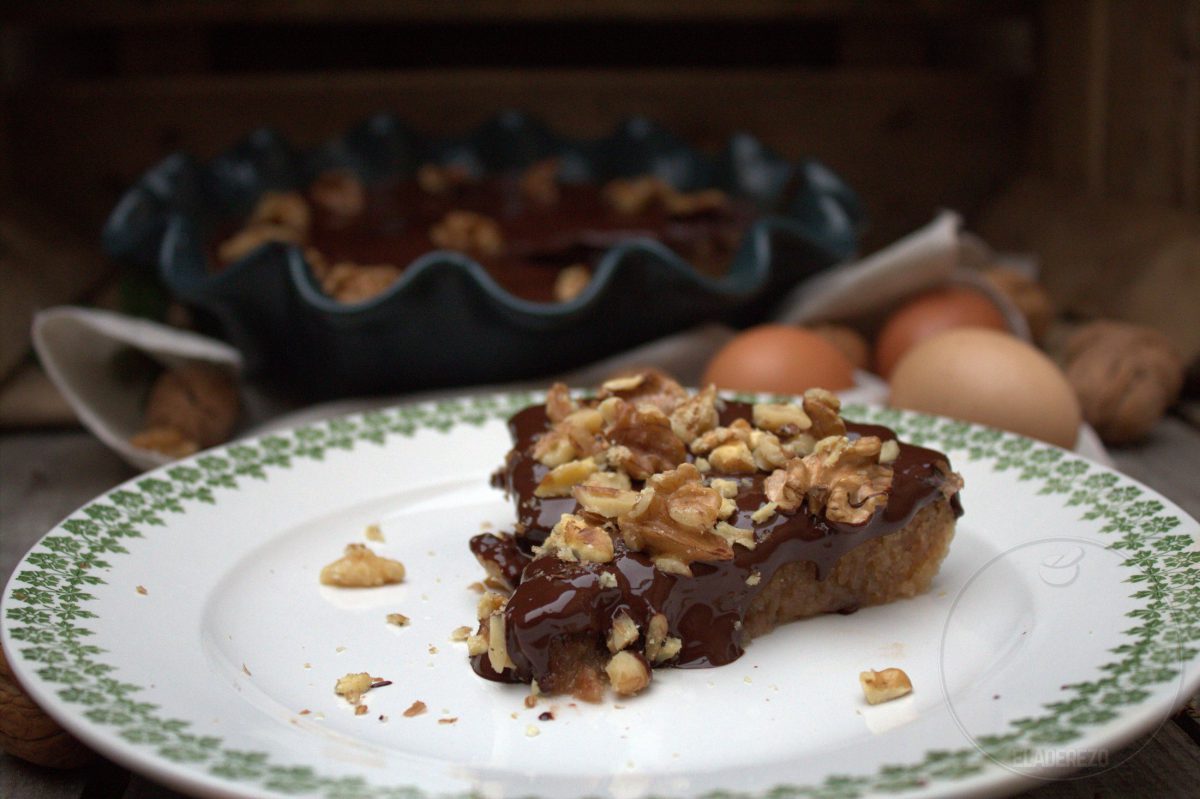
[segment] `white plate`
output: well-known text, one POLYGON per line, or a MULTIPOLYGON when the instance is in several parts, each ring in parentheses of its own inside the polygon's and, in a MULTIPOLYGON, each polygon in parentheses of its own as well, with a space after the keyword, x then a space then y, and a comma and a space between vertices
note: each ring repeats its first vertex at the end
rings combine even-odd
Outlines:
POLYGON ((848 417, 891 424, 909 440, 940 446, 965 478, 965 517, 933 590, 915 600, 792 624, 754 643, 737 663, 713 670, 661 670, 645 694, 619 704, 580 705, 561 699, 525 709, 525 688, 481 681, 468 667, 464 645, 447 640, 453 628, 473 622, 475 596, 466 586, 481 575, 465 544, 481 527, 509 524, 512 508, 486 481, 509 445, 502 419, 534 397, 511 394, 391 409, 304 427, 216 450, 135 479, 85 506, 48 534, 20 563, 4 595, 3 643, 18 676, 39 703, 78 737, 108 756, 165 783, 202 795, 360 797, 491 796, 752 796, 961 795, 1012 791, 1083 766, 1107 766, 1123 744, 1160 724, 1197 685, 1200 595, 1196 522, 1149 489, 1094 463, 1030 440, 963 423, 863 406, 847 408, 848 417), (380 524, 387 543, 372 545, 409 568, 403 585, 373 590, 335 590, 318 585, 317 572, 371 523, 380 524), (859 670, 903 667, 916 685, 913 695, 874 708, 863 703, 859 670), (362 670, 394 682, 367 694, 370 713, 358 716, 332 690, 337 677, 362 670), (384 623, 389 611, 412 617, 405 629, 384 623), (416 699, 430 711, 412 719, 401 714, 416 699))

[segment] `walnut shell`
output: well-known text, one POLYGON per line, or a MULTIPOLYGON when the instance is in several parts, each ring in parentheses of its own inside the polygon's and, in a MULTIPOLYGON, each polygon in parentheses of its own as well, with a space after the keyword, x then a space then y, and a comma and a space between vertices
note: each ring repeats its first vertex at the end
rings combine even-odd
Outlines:
POLYGON ((1082 326, 1065 342, 1064 371, 1079 398, 1084 417, 1108 445, 1132 443, 1144 437, 1179 396, 1183 381, 1184 368, 1183 359, 1168 337, 1154 329, 1123 322, 1103 320, 1082 326))
POLYGON ((0 748, 9 754, 40 766, 65 769, 83 766, 97 759, 95 754, 64 730, 38 707, 16 682, 1 648, 0 650, 0 748))
POLYGON ((223 370, 209 364, 194 364, 178 369, 165 371, 153 385, 147 403, 144 423, 146 428, 171 428, 179 431, 182 437, 196 443, 201 449, 217 445, 228 440, 237 422, 239 411, 238 391, 234 380, 223 370))
POLYGON ((1036 281, 1017 270, 1009 267, 998 266, 987 270, 983 275, 984 279, 996 289, 1009 298, 1025 318, 1035 341, 1043 342, 1056 316, 1054 304, 1046 290, 1036 281))

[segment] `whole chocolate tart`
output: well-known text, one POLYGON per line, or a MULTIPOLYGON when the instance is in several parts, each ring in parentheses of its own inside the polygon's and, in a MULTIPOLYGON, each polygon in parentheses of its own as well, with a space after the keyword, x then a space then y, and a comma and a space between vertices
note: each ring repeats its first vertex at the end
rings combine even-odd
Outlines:
POLYGON ((715 667, 737 660, 750 640, 784 622, 824 613, 844 613, 926 592, 946 555, 959 516, 961 480, 940 452, 900 442, 889 428, 843 421, 836 396, 813 389, 795 403, 750 403, 721 400, 712 387, 690 394, 661 372, 645 371, 606 382, 592 399, 576 400, 561 383, 550 390, 546 403, 522 410, 509 421, 514 446, 492 481, 515 501, 517 520, 512 533, 478 535, 469 543, 494 589, 480 600, 478 631, 468 640, 473 669, 488 680, 530 683, 536 693, 570 693, 587 700, 600 700, 608 683, 620 695, 637 693, 649 684, 654 667, 715 667))

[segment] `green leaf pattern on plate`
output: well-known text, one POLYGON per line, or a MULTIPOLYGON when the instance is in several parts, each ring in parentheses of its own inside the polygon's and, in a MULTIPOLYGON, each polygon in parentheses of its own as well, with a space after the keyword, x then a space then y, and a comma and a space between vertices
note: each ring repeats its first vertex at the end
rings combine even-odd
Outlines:
MULTIPOLYGON (((424 792, 413 786, 374 786, 357 777, 328 777, 307 766, 273 763, 267 753, 227 749, 220 738, 192 734, 186 721, 164 717, 160 707, 136 699, 142 687, 111 679, 102 648, 88 644, 91 594, 87 588, 104 582, 95 573, 109 567, 110 558, 128 553, 123 542, 164 523, 166 515, 185 513, 190 503, 214 503, 249 480, 262 480, 300 460, 322 461, 328 451, 383 444, 390 436, 411 436, 421 429, 447 432, 460 425, 479 426, 541 399, 536 393, 512 393, 397 407, 334 420, 235 444, 172 466, 94 501, 69 518, 26 557, 7 602, 6 622, 21 658, 34 665, 41 680, 58 685, 62 700, 84 707, 83 715, 131 742, 153 748, 158 755, 173 762, 199 764, 212 775, 284 794, 312 793, 331 799, 424 799, 424 792)), ((1040 746, 1061 744, 1080 737, 1084 728, 1103 724, 1118 716, 1118 708, 1146 701, 1149 687, 1177 679, 1181 663, 1196 656, 1200 640, 1200 555, 1189 536, 1171 533, 1182 523, 1156 500, 1143 498, 1142 489, 1069 453, 993 429, 891 409, 852 405, 843 409, 846 417, 892 427, 908 442, 937 446, 955 459, 987 463, 995 472, 1015 472, 1017 480, 1036 483, 1039 495, 1058 495, 1107 538, 1109 548, 1124 554, 1132 598, 1140 602, 1099 679, 1062 686, 1063 699, 1045 704, 1041 715, 1012 720, 1007 730, 977 738, 978 747, 930 751, 917 763, 888 765, 869 775, 830 775, 817 785, 777 785, 754 799, 850 799, 868 792, 900 793, 979 773, 992 761, 1003 764, 1025 758, 1040 746)), ((702 799, 749 799, 747 794, 713 790, 702 799)))

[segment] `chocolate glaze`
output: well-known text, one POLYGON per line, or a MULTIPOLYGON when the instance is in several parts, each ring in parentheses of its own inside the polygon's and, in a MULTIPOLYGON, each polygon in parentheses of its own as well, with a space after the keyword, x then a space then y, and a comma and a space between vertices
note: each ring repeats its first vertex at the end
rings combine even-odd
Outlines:
MULTIPOLYGON (((309 244, 322 252, 328 262, 349 261, 361 264, 389 263, 401 267, 436 248, 429 239, 429 230, 451 210, 468 210, 488 216, 501 225, 505 242, 504 253, 489 257, 474 255, 502 287, 518 297, 541 302, 553 301, 553 283, 559 268, 580 262, 591 266, 612 246, 635 237, 652 237, 674 250, 701 272, 715 276, 723 274, 755 210, 744 203, 733 203, 725 210, 676 219, 657 206, 635 215, 619 215, 603 200, 601 187, 594 184, 559 184, 559 201, 549 206, 525 201, 519 189, 518 174, 496 176, 477 182, 464 184, 441 196, 423 191, 414 180, 392 180, 367 187, 365 212, 350 220, 337 219, 315 205, 309 244)), ((217 242, 236 231, 223 229, 217 242)))
MULTIPOLYGON (((724 476, 739 481, 738 510, 728 523, 755 531, 757 545, 752 551, 735 544, 732 561, 692 563, 693 578, 658 571, 648 556, 628 549, 618 535, 615 540, 615 557, 609 564, 573 563, 550 557, 532 559, 529 548, 543 541, 563 513, 579 511, 573 498, 536 499, 532 491, 549 469, 531 458, 533 443, 549 426, 543 405, 519 411, 508 423, 515 444, 493 481, 515 500, 519 532, 513 536, 478 535, 470 544, 477 557, 498 561, 507 577, 516 576, 520 583, 505 609, 508 652, 516 667, 498 675, 485 655, 472 658, 473 668, 482 676, 499 681, 526 682, 549 674, 551 642, 575 636, 594 636, 600 648, 614 617, 623 610, 644 630, 653 613, 666 614, 670 635, 680 637, 684 646, 673 664, 680 667, 706 667, 727 664, 742 655, 741 622, 746 609, 782 565, 800 560, 814 563, 818 579, 824 579, 843 555, 864 542, 902 529, 921 509, 944 497, 941 487, 950 467, 943 453, 909 444, 901 444, 888 501, 868 522, 858 525, 833 522, 820 515, 810 515, 803 504, 796 513, 777 513, 764 523, 753 523, 750 515, 766 501, 762 486, 767 475, 724 476), (616 576, 616 586, 607 588, 599 583, 604 571, 616 576), (755 586, 745 584, 754 570, 762 576, 755 586)), ((872 435, 886 441, 897 436, 883 426, 847 423, 849 437, 872 435)), ((721 415, 721 424, 752 415, 749 404, 728 402, 721 415)), ((956 516, 962 512, 957 493, 950 501, 956 516)), ((853 606, 838 612, 854 612, 853 606)))

